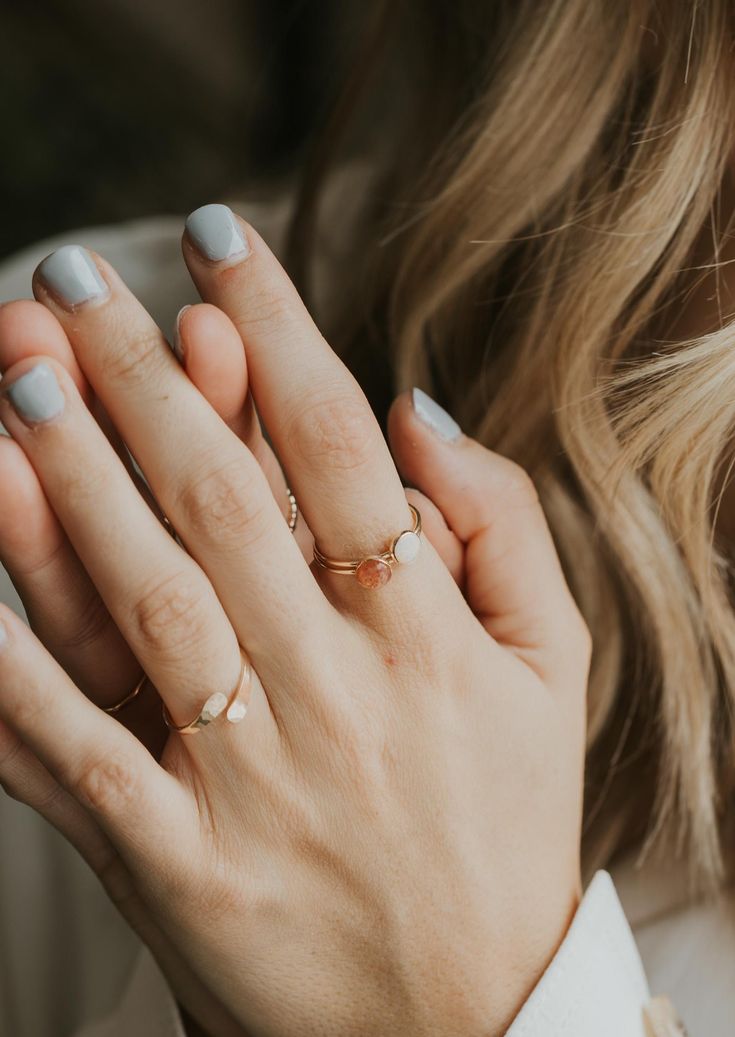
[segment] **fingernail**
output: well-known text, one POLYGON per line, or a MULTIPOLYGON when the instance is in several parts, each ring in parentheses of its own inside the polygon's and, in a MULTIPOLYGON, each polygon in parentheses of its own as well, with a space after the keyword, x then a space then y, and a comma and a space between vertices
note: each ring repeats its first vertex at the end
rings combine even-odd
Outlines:
POLYGON ((207 204, 193 211, 186 219, 186 230, 191 240, 205 258, 216 262, 236 257, 245 257, 250 250, 240 225, 230 208, 222 204, 207 204))
POLYGON ((185 311, 189 309, 191 304, 186 304, 179 311, 176 318, 172 338, 172 348, 176 356, 180 363, 184 364, 184 353, 180 333, 180 321, 185 311))
POLYGON ((38 274, 50 291, 56 295, 62 303, 73 306, 108 295, 109 290, 90 254, 85 248, 77 245, 68 245, 62 247, 43 260, 38 269, 38 274))
POLYGON ((7 631, 3 623, 0 621, 0 649, 8 642, 8 636, 7 631))
POLYGON ((456 421, 446 411, 421 389, 417 387, 412 387, 412 403, 416 416, 425 424, 441 439, 448 442, 456 441, 462 434, 462 430, 456 421))
POLYGON ((40 363, 12 383, 5 391, 16 412, 27 423, 42 423, 58 416, 64 409, 65 399, 53 370, 46 364, 40 363))

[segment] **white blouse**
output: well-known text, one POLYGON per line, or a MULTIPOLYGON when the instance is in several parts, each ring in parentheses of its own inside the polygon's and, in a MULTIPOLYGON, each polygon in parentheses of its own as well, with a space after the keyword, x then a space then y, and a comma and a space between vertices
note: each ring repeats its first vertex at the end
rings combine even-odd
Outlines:
MULTIPOLYGON (((509 1031, 508 1037, 673 1037, 684 1032, 666 999, 651 999, 651 993, 670 996, 692 1037, 732 1037, 735 1033, 735 890, 725 887, 715 902, 692 901, 674 867, 637 869, 632 859, 610 875, 602 870, 593 877, 561 947, 509 1031)), ((108 900, 96 878, 62 837, 31 810, 0 794, 0 1037, 185 1037, 177 1005, 155 961, 108 900)), ((166 217, 80 231, 34 245, 0 265, 0 302, 30 295, 31 273, 40 260, 61 243, 79 242, 106 256, 167 333, 171 331, 178 308, 197 298, 179 251, 183 218, 166 217)), ((279 252, 287 204, 245 204, 237 206, 279 252)), ((6 575, 0 567, 0 598, 22 613, 22 607, 6 575)))

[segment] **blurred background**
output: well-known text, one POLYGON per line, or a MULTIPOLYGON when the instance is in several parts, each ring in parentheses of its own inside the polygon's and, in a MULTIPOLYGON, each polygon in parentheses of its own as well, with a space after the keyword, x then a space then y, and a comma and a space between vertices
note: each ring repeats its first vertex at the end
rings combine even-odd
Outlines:
POLYGON ((351 0, 121 0, 0 0, 0 121, 4 138, 0 166, 0 259, 29 243, 72 228, 154 214, 183 214, 207 200, 251 194, 265 199, 287 186, 342 83, 366 7, 351 0))

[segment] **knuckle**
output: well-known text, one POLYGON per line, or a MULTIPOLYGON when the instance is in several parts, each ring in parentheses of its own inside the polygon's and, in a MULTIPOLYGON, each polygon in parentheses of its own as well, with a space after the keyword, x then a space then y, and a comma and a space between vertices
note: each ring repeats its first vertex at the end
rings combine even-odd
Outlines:
POLYGON ((358 471, 367 465, 374 456, 378 431, 374 416, 367 405, 353 394, 347 393, 342 388, 330 395, 309 399, 291 420, 287 433, 289 445, 304 463, 320 466, 325 463, 332 469, 347 471, 358 471))
POLYGON ((138 780, 136 776, 136 770, 123 755, 117 754, 113 757, 105 757, 89 760, 81 768, 74 782, 73 792, 82 804, 99 814, 113 816, 127 811, 139 798, 138 780))
POLYGON ((184 645, 201 644, 209 629, 204 591, 188 573, 181 570, 153 584, 141 595, 134 607, 133 621, 140 640, 153 652, 165 655, 184 645))
POLYGON ((252 474, 241 460, 216 468, 190 483, 181 491, 178 504, 191 534, 206 541, 225 545, 235 542, 242 547, 259 539, 266 527, 267 519, 261 493, 252 474))
POLYGON ((153 328, 131 335, 127 329, 119 328, 110 338, 112 344, 108 352, 103 355, 101 362, 104 377, 115 383, 127 385, 133 387, 150 382, 152 372, 163 369, 168 358, 168 350, 158 329, 153 328))

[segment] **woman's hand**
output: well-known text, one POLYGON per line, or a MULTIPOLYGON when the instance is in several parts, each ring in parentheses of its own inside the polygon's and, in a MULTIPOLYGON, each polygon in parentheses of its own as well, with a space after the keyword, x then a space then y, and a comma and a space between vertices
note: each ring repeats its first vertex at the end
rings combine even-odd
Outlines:
MULTIPOLYGON (((62 259, 44 266, 35 291, 66 331, 82 369, 189 551, 182 551, 155 519, 60 363, 26 357, 5 374, 0 416, 31 463, 51 506, 117 625, 178 724, 192 719, 210 693, 235 687, 242 644, 255 672, 246 719, 233 726, 222 718, 193 738, 171 735, 157 763, 125 727, 99 711, 17 619, 3 609, 4 642, 0 650, 0 713, 20 766, 33 766, 44 791, 36 805, 66 815, 65 831, 91 861, 114 899, 136 916, 180 999, 211 1034, 239 1032, 462 1034, 502 1033, 532 988, 565 932, 579 895, 579 845, 588 635, 567 588, 537 501, 522 472, 468 440, 437 441, 435 501, 466 548, 462 591, 428 538, 417 560, 376 591, 306 563, 258 462, 182 373, 151 321, 105 262, 76 270, 97 294, 84 302, 62 259)), ((355 558, 381 551, 412 520, 395 466, 361 390, 320 337, 283 272, 255 232, 217 209, 192 222, 184 253, 202 295, 229 315, 245 344, 251 390, 310 528, 325 554, 355 558), (229 249, 214 252, 225 230, 229 249)), ((418 487, 430 485, 410 444, 433 434, 401 397, 390 420, 410 428, 399 461, 418 487)), ((15 760, 6 752, 0 771, 5 782, 15 760)))

